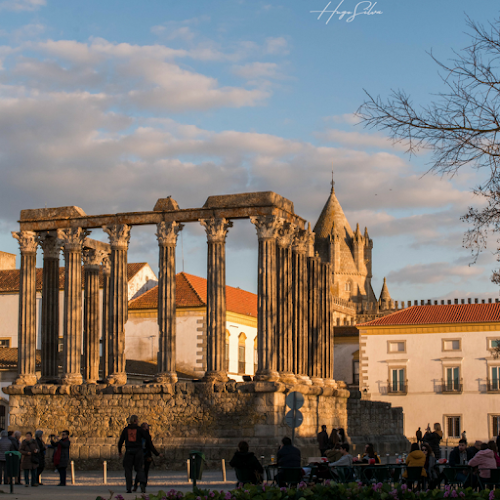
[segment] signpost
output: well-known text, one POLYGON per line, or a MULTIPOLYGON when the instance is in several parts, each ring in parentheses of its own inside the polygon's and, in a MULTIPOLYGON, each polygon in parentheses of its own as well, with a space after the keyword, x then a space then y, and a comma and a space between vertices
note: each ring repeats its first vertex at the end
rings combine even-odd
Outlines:
POLYGON ((299 410, 303 405, 305 400, 303 394, 295 391, 288 394, 285 401, 287 406, 292 410, 288 411, 285 417, 285 421, 288 426, 292 428, 292 443, 293 445, 295 434, 295 428, 299 427, 303 422, 303 415, 299 410))

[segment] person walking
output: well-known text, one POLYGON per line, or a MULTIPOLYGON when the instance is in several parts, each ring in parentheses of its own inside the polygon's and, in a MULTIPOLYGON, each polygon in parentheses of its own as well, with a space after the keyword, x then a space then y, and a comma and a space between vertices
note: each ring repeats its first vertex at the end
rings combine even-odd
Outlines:
POLYGON ((431 447, 434 453, 436 460, 438 460, 441 458, 440 443, 443 434, 441 430, 441 426, 438 422, 433 425, 434 429, 431 433, 430 426, 428 426, 425 434, 422 441, 428 443, 431 447))
POLYGON ((51 440, 51 444, 55 450, 53 456, 53 462, 59 473, 60 477, 60 482, 57 486, 66 486, 66 476, 67 468, 69 464, 70 453, 69 452, 71 443, 69 439, 69 432, 70 431, 66 430, 61 433, 61 440, 51 440))
POLYGON ((122 458, 122 448, 125 443, 125 455, 123 458, 123 465, 125 473, 126 485, 127 494, 132 492, 133 469, 136 471, 142 492, 146 492, 146 481, 143 466, 144 461, 142 440, 144 439, 147 447, 152 446, 149 438, 149 434, 145 432, 142 428, 138 426, 138 416, 132 415, 129 419, 129 424, 122 431, 118 444, 119 457, 122 458))
POLYGON ((26 488, 30 486, 30 475, 31 477, 31 486, 34 487, 39 486, 37 485, 36 476, 37 468, 39 464, 39 458, 38 460, 39 451, 35 440, 34 440, 31 432, 27 432, 24 439, 21 444, 19 450, 22 456, 21 459, 21 468, 24 472, 25 484, 26 488))
POLYGON ((416 432, 416 436, 417 444, 418 444, 420 448, 423 441, 423 436, 420 426, 416 432))
MULTIPOLYGON (((147 486, 149 471, 150 467, 153 462, 152 454, 155 454, 155 456, 160 456, 159 452, 157 451, 152 442, 150 431, 150 427, 148 423, 145 422, 141 424, 141 428, 148 434, 150 446, 147 446, 146 440, 142 439, 144 478, 145 476, 145 480, 144 485, 147 486)), ((138 486, 139 482, 139 477, 136 473, 133 490, 134 492, 137 491, 138 486)))
POLYGON ((9 480, 7 474, 6 467, 6 461, 5 452, 14 450, 14 446, 11 440, 9 439, 7 430, 3 430, 0 434, 0 485, 3 479, 4 484, 9 484, 9 480))
POLYGON ((329 437, 326 429, 327 429, 326 425, 322 425, 322 431, 317 434, 317 438, 318 446, 320 451, 321 457, 325 457, 326 450, 330 449, 329 448, 329 437))
POLYGON ((35 439, 39 452, 38 451, 39 464, 37 468, 37 485, 44 485, 41 481, 41 475, 45 467, 45 459, 46 447, 44 442, 42 438, 43 434, 43 430, 37 430, 35 433, 35 439))

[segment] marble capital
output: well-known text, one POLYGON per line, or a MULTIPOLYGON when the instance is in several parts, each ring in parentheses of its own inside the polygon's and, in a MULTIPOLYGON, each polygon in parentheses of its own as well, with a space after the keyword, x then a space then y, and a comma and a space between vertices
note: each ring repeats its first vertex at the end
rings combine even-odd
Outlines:
POLYGON ((159 246, 165 247, 169 246, 171 247, 175 247, 177 242, 178 233, 183 229, 184 225, 179 223, 175 221, 167 222, 163 221, 157 224, 157 230, 156 234, 159 246))
POLYGON ((199 222, 204 226, 207 235, 207 239, 209 243, 224 243, 228 232, 229 228, 233 226, 233 223, 224 218, 213 218, 211 219, 200 219, 199 222))
POLYGON ((44 259, 59 259, 60 255, 63 245, 63 241, 61 238, 61 233, 59 229, 54 235, 50 232, 43 232, 38 235, 38 242, 42 248, 43 254, 44 259))
POLYGON ((257 233, 259 240, 276 239, 278 236, 279 231, 283 225, 284 219, 275 215, 267 215, 265 216, 254 216, 250 217, 251 222, 256 226, 257 233))
POLYGON ((94 268, 98 270, 99 267, 103 261, 109 254, 103 250, 91 249, 85 249, 82 254, 82 258, 83 262, 85 268, 94 268))
POLYGON ((293 250, 297 253, 302 255, 306 255, 308 251, 309 245, 309 241, 307 231, 302 229, 298 229, 294 234, 293 245, 293 250))
POLYGON ((111 246, 118 249, 128 249, 128 245, 130 240, 130 236, 131 226, 124 224, 115 224, 117 225, 103 226, 102 228, 104 232, 108 234, 110 243, 111 246))
POLYGON ((291 222, 283 222, 283 225, 279 228, 277 238, 277 242, 278 246, 282 248, 286 248, 290 247, 293 241, 296 231, 297 227, 295 223, 291 222))
POLYGON ((12 232, 13 237, 18 240, 21 252, 26 254, 31 253, 36 253, 38 243, 37 234, 33 231, 20 231, 18 232, 12 232))
POLYGON ((59 234, 63 244, 64 252, 81 251, 82 245, 84 240, 91 232, 78 227, 76 228, 72 228, 62 229, 59 234))
POLYGON ((111 263, 110 258, 108 253, 107 255, 103 257, 101 266, 103 275, 110 276, 111 270, 111 263))

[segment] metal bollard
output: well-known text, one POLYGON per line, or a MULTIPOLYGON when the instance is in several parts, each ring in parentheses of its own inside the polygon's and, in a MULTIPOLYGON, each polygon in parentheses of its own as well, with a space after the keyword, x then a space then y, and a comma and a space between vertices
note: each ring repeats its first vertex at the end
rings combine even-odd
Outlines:
POLYGON ((187 463, 187 476, 188 482, 191 482, 190 473, 190 461, 188 458, 187 463))
POLYGON ((104 461, 103 464, 103 484, 107 485, 107 461, 104 461))
POLYGON ((74 461, 71 461, 71 479, 72 485, 75 485, 75 474, 74 465, 74 461))
POLYGON ((226 472, 225 459, 222 459, 222 472, 223 482, 225 482, 227 481, 226 472))

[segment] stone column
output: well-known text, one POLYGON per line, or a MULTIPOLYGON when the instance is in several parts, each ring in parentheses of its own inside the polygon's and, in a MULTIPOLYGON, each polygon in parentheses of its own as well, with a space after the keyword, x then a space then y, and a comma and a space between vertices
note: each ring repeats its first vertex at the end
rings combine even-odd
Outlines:
POLYGON ((277 236, 277 303, 278 307, 277 324, 277 336, 278 370, 281 381, 287 384, 295 384, 297 380, 294 374, 294 357, 292 327, 292 257, 291 244, 295 233, 296 227, 295 223, 284 222, 277 236))
POLYGON ((316 347, 316 358, 318 365, 317 376, 324 380, 327 378, 326 373, 327 367, 326 362, 327 356, 326 333, 327 322, 326 285, 325 281, 326 279, 326 267, 324 263, 320 261, 318 264, 318 327, 317 329, 318 335, 316 347))
POLYGON ((21 254, 18 329, 18 376, 14 385, 33 385, 37 382, 36 373, 36 262, 37 238, 36 233, 31 231, 12 232, 13 237, 18 240, 21 254))
POLYGON ((109 328, 110 286, 110 278, 111 266, 109 257, 109 253, 102 261, 102 307, 101 330, 101 365, 102 379, 106 379, 109 374, 109 328))
POLYGON ((227 369, 224 356, 226 323, 226 283, 225 260, 225 242, 228 230, 234 224, 223 218, 213 218, 199 221, 206 229, 208 247, 207 268, 207 368, 205 376, 206 380, 221 381, 227 380, 227 369))
POLYGON ((128 290, 127 267, 127 253, 130 236, 130 226, 126 225, 112 225, 110 226, 104 226, 103 230, 108 234, 111 247, 111 261, 109 323, 109 374, 107 380, 110 384, 125 385, 127 380, 125 365, 125 333, 124 326, 127 320, 128 312, 128 290))
POLYGON ((325 364, 326 368, 325 377, 325 384, 330 385, 334 385, 333 373, 334 367, 334 331, 333 329, 334 325, 332 301, 331 287, 332 283, 332 268, 330 263, 325 263, 325 288, 326 292, 325 301, 326 312, 325 317, 325 340, 326 344, 325 355, 325 364))
POLYGON ((99 273, 100 265, 103 259, 107 254, 103 251, 92 249, 87 249, 83 252, 84 272, 84 317, 83 340, 83 358, 84 378, 86 383, 95 384, 99 378, 99 338, 100 334, 99 293, 99 273))
POLYGON ((159 247, 158 299, 159 349, 158 353, 156 382, 163 384, 171 384, 177 382, 176 363, 176 272, 175 253, 178 233, 184 225, 175 222, 160 222, 157 226, 157 236, 159 247))
POLYGON ((317 256, 311 256, 307 258, 308 266, 308 343, 309 347, 308 358, 309 369, 308 373, 314 385, 322 385, 321 370, 321 354, 319 351, 319 301, 320 297, 319 288, 319 276, 320 258, 317 256))
POLYGON ((277 341, 276 337, 277 315, 276 243, 276 239, 283 222, 282 218, 272 215, 266 216, 250 217, 251 222, 256 226, 259 241, 258 258, 258 329, 257 333, 258 343, 258 369, 254 379, 258 381, 276 381, 280 378, 277 369, 277 341))
POLYGON ((58 378, 59 324, 59 295, 60 291, 59 280, 59 257, 62 246, 62 242, 57 233, 46 232, 40 235, 39 240, 40 245, 43 251, 43 272, 41 326, 41 382, 45 383, 51 381, 53 384, 58 378))
POLYGON ((69 385, 77 385, 82 383, 81 365, 82 343, 82 286, 81 279, 82 245, 84 239, 89 233, 81 228, 70 228, 61 230, 61 238, 63 242, 65 265, 64 321, 64 356, 62 384, 69 385))
POLYGON ((293 315, 292 326, 293 348, 293 370, 298 381, 309 384, 311 383, 308 375, 308 323, 307 319, 308 307, 308 283, 307 264, 308 238, 306 230, 298 230, 295 235, 292 252, 292 265, 293 287, 292 293, 293 299, 293 315))

